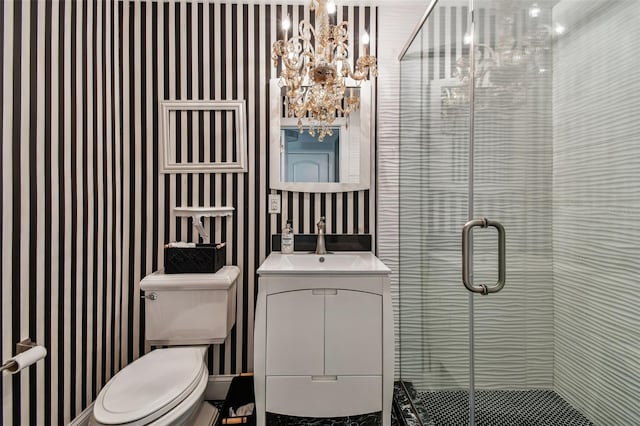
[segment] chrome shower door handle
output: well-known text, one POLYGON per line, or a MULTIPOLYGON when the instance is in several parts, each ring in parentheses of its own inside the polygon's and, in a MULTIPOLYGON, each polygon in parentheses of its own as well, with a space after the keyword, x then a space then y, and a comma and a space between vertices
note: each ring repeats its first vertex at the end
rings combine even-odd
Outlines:
POLYGON ((506 278, 506 240, 504 227, 499 222, 490 220, 486 218, 474 219, 465 224, 462 231, 462 278, 464 286, 471 292, 478 293, 485 295, 498 292, 504 287, 506 278), (493 286, 489 286, 482 284, 475 286, 471 278, 471 253, 470 240, 471 230, 475 227, 481 227, 483 228, 492 227, 496 228, 498 235, 498 280, 493 286))

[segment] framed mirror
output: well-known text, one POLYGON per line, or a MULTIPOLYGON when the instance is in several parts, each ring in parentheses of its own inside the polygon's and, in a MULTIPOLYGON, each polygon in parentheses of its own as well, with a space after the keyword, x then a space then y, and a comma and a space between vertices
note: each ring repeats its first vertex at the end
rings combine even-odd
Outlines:
POLYGON ((317 131, 314 136, 309 133, 310 122, 303 120, 303 132, 299 131, 297 118, 288 118, 283 110, 285 105, 282 90, 278 85, 278 79, 271 79, 270 87, 270 188, 298 192, 342 192, 369 189, 371 176, 371 88, 369 82, 363 82, 360 87, 360 108, 351 113, 349 118, 337 118, 331 126, 332 134, 326 136, 320 142, 317 131))

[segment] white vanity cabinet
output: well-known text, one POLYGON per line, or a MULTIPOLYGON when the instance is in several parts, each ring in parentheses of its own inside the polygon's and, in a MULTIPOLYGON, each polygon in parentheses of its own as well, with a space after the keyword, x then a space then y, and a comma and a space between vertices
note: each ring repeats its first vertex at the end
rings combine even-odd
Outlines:
POLYGON ((327 376, 344 375, 382 375, 382 295, 359 291, 336 289, 315 289, 313 290, 295 290, 267 295, 266 376, 296 375, 327 376))
POLYGON ((260 275, 256 317, 254 356, 256 407, 259 425, 265 425, 265 412, 304 417, 341 417, 383 411, 383 425, 390 425, 393 381, 393 325, 389 287, 388 268, 370 253, 348 254, 362 257, 367 262, 341 263, 339 254, 320 255, 302 254, 284 255, 274 252, 257 271, 260 275), (302 264, 285 268, 292 255, 302 264), (310 264, 302 262, 299 256, 307 256, 310 264))

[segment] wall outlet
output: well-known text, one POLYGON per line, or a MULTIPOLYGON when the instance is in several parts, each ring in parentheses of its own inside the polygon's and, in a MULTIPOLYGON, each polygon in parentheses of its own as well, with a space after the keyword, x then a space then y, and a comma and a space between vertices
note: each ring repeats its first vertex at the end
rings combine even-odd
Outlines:
POLYGON ((270 214, 280 214, 281 212, 281 196, 278 194, 269 194, 268 203, 268 210, 270 214))

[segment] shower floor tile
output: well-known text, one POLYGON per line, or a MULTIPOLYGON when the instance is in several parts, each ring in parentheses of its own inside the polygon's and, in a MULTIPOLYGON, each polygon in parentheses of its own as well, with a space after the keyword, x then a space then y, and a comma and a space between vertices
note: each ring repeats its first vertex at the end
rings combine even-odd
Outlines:
MULTIPOLYGON (((547 390, 499 391, 484 391, 476 391, 476 426, 592 426, 593 424, 555 392, 547 390)), ((431 391, 429 392, 417 392, 414 403, 420 411, 424 410, 424 415, 425 424, 431 424, 437 426, 468 426, 468 391, 431 391)))

